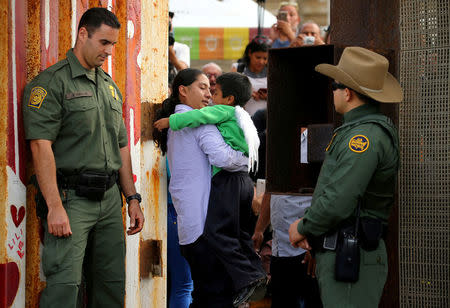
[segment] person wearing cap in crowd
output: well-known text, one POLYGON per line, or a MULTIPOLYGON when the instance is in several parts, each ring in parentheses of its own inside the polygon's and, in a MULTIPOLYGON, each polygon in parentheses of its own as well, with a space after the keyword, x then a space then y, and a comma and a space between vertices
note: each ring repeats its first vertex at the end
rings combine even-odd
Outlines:
POLYGON ((277 17, 277 23, 273 25, 271 29, 272 33, 271 38, 273 42, 271 46, 273 48, 278 48, 289 47, 290 43, 295 40, 297 28, 300 22, 300 18, 297 10, 299 5, 294 1, 281 1, 277 17))
POLYGON ((403 97, 402 89, 398 82, 388 71, 389 61, 381 55, 360 47, 347 47, 344 51, 338 65, 320 64, 315 69, 320 73, 334 79, 333 86, 334 103, 336 111, 343 115, 343 124, 335 130, 332 138, 326 149, 326 157, 321 170, 314 193, 311 206, 306 211, 303 217, 290 225, 289 232, 290 241, 293 246, 314 251, 317 263, 316 274, 324 307, 377 307, 387 278, 388 264, 386 249, 383 238, 386 232, 387 221, 395 198, 395 189, 399 164, 399 144, 397 131, 391 120, 380 113, 380 103, 397 103, 402 101, 403 97), (337 240, 333 240, 336 231, 338 235, 337 240), (355 236, 360 246, 356 245, 355 236), (340 258, 345 257, 344 263, 340 258))

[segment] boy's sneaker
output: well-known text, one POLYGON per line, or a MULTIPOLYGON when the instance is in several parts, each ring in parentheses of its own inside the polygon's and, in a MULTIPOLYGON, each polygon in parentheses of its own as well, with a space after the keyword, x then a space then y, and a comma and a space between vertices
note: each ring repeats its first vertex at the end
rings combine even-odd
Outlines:
POLYGON ((256 289, 260 288, 263 284, 265 287, 267 281, 266 276, 262 278, 258 279, 253 282, 247 286, 239 290, 238 292, 235 296, 233 300, 233 306, 235 307, 239 307, 239 305, 245 302, 252 296, 256 289))
POLYGON ((260 280, 253 293, 248 299, 249 302, 258 301, 262 300, 265 296, 267 291, 267 287, 268 281, 267 277, 265 277, 260 280))

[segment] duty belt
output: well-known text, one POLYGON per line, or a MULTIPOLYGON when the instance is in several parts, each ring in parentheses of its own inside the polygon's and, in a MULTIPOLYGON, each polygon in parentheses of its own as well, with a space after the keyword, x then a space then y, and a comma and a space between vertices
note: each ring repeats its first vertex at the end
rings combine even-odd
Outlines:
MULTIPOLYGON (((343 228, 348 228, 350 224, 348 222, 343 225, 342 225, 338 228, 336 228, 334 232, 328 232, 319 236, 312 237, 308 237, 308 242, 309 244, 315 252, 320 252, 325 251, 324 245, 325 239, 336 232, 339 234, 340 230, 345 229, 343 228)), ((364 235, 364 229, 363 231, 361 227, 360 229, 360 233, 358 235, 358 239, 360 240, 363 245, 363 250, 364 248, 364 244, 367 240, 365 236, 364 235)), ((382 239, 386 239, 388 228, 387 224, 383 224, 380 238, 382 239)))
MULTIPOLYGON (((65 175, 63 174, 58 172, 57 177, 57 181, 59 186, 64 189, 76 189, 80 184, 80 178, 83 174, 65 175)), ((117 171, 113 171, 110 175, 104 174, 108 176, 108 178, 105 184, 105 190, 108 190, 110 188, 117 182, 118 178, 118 173, 117 171)))

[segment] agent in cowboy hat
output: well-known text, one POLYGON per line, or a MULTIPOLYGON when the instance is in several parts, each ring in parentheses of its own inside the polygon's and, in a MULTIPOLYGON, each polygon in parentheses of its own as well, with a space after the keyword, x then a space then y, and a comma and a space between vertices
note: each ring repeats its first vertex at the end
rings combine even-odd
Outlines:
POLYGON ((303 217, 292 224, 289 229, 290 241, 293 246, 313 250, 317 263, 316 274, 324 307, 377 307, 387 278, 388 264, 384 238, 386 233, 389 214, 394 201, 395 186, 399 164, 398 137, 397 131, 391 120, 380 113, 379 108, 380 103, 397 103, 403 100, 402 90, 398 82, 388 71, 388 60, 381 55, 360 47, 348 47, 344 51, 338 65, 320 64, 315 69, 320 73, 334 79, 333 84, 334 104, 337 112, 343 115, 343 125, 336 129, 326 151, 326 157, 313 195, 312 204, 303 217))

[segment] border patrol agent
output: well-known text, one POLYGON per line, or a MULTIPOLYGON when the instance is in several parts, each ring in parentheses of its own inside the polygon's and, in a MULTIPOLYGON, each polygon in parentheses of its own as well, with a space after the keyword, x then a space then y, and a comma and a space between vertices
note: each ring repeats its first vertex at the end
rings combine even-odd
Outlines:
POLYGON ((122 199, 117 181, 126 197, 130 219, 128 234, 135 234, 143 228, 144 217, 140 207, 140 197, 134 187, 127 135, 122 116, 122 97, 115 83, 100 67, 109 55, 118 39, 120 24, 114 14, 103 8, 91 8, 84 13, 80 20, 75 47, 67 52, 67 58, 48 68, 27 85, 24 92, 23 109, 26 140, 29 140, 38 184, 37 211, 42 220, 45 234, 42 264, 47 283, 40 300, 40 307, 76 307, 84 260, 89 307, 124 307, 125 282, 125 250, 122 214, 122 199))
POLYGON ((313 250, 317 263, 316 274, 324 307, 378 307, 388 272, 386 248, 383 238, 386 232, 387 222, 393 202, 399 162, 398 137, 397 131, 390 119, 379 113, 379 102, 390 103, 400 102, 403 98, 403 92, 398 82, 388 71, 388 60, 381 55, 360 47, 348 47, 344 51, 338 65, 321 64, 315 67, 316 71, 334 79, 333 85, 334 103, 336 111, 343 115, 343 125, 336 129, 332 139, 326 150, 326 157, 321 170, 314 193, 311 207, 307 209, 304 217, 291 224, 289 231, 291 245, 313 250))

